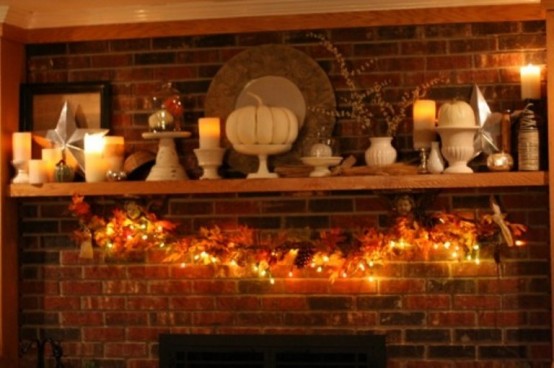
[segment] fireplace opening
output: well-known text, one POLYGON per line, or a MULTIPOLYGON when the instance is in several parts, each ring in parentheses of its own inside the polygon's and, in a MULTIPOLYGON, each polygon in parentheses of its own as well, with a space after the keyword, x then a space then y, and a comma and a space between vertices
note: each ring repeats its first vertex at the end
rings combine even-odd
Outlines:
POLYGON ((166 368, 321 368, 386 368, 386 360, 385 335, 379 335, 262 335, 202 335, 162 334, 159 338, 159 368, 166 368))

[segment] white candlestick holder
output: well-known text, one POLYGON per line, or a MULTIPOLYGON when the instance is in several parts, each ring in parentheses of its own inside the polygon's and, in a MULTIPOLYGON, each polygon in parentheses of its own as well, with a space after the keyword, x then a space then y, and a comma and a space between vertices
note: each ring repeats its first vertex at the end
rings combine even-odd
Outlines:
POLYGON ((207 149, 201 148, 193 150, 198 160, 199 166, 203 167, 203 174, 200 178, 201 180, 210 179, 221 179, 218 173, 218 169, 222 163, 225 150, 224 148, 209 148, 207 149))
POLYGON ((28 165, 28 161, 26 160, 14 160, 13 159, 12 164, 16 170, 16 174, 14 178, 12 179, 12 183, 16 184, 20 184, 29 183, 28 165))

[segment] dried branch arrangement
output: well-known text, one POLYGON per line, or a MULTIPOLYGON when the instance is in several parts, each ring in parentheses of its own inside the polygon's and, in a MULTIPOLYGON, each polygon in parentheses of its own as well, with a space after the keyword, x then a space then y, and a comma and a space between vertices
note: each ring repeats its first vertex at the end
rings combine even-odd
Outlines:
POLYGON ((390 86, 391 80, 375 82, 367 88, 361 88, 355 83, 356 78, 375 64, 375 59, 369 60, 356 69, 349 68, 344 56, 335 45, 323 36, 315 33, 309 33, 310 37, 318 39, 323 47, 332 54, 339 67, 339 71, 349 90, 349 95, 341 101, 351 108, 347 110, 330 111, 317 106, 309 107, 313 111, 334 116, 338 118, 351 118, 360 124, 363 130, 371 136, 378 136, 382 128, 379 124, 383 122, 386 124, 385 136, 395 136, 400 124, 407 117, 407 109, 418 99, 424 98, 432 87, 440 83, 446 82, 446 78, 440 77, 434 78, 419 85, 411 91, 405 92, 397 104, 386 100, 384 95, 386 87, 390 86))

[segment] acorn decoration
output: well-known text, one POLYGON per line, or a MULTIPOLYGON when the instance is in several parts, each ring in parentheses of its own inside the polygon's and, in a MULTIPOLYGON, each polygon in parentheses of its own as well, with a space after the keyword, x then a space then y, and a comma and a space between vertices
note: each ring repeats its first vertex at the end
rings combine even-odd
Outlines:
POLYGON ((72 182, 74 179, 75 173, 73 169, 73 168, 66 164, 65 160, 61 159, 57 164, 54 170, 54 181, 57 182, 72 182))

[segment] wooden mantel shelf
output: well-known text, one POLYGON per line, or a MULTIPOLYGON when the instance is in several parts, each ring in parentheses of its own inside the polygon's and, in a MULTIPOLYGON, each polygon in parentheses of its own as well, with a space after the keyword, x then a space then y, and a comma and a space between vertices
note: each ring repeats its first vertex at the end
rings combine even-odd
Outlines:
POLYGON ((537 172, 518 172, 427 175, 385 176, 350 176, 319 178, 242 179, 203 180, 163 181, 142 181, 91 183, 48 183, 40 185, 18 184, 10 184, 10 197, 18 198, 23 197, 38 197, 71 196, 75 194, 90 196, 160 195, 181 194, 242 193, 317 191, 387 190, 416 189, 518 187, 533 186, 546 186, 548 182, 548 173, 543 171, 537 172))

